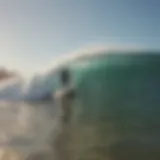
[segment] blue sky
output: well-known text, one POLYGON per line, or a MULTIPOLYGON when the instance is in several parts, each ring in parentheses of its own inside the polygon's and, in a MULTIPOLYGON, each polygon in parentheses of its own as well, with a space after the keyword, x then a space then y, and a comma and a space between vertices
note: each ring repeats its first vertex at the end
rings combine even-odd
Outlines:
POLYGON ((0 61, 0 65, 4 65, 10 68, 17 69, 28 75, 40 67, 45 65, 53 59, 63 53, 69 52, 87 46, 112 43, 113 44, 136 44, 151 48, 160 48, 160 0, 83 0, 0 0, 0 53, 1 57, 0 61))

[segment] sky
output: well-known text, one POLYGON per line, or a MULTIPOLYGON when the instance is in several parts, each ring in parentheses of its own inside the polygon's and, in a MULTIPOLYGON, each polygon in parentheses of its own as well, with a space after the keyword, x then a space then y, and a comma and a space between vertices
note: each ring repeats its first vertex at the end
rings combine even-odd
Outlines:
POLYGON ((144 47, 160 49, 160 0, 0 0, 0 66, 5 66, 12 69, 17 69, 25 75, 30 75, 39 68, 46 65, 60 55, 88 46, 92 46, 104 44, 105 45, 112 43, 113 44, 131 44, 144 46, 144 47))

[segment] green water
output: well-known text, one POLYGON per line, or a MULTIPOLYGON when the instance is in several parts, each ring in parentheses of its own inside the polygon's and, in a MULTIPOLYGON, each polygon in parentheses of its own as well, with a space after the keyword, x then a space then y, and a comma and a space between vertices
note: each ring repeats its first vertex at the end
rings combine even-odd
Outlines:
POLYGON ((72 139, 71 144, 74 155, 73 159, 80 160, 91 160, 89 159, 97 160, 101 159, 114 160, 141 160, 160 159, 160 83, 160 55, 149 53, 145 55, 139 54, 140 55, 132 54, 127 55, 125 54, 117 54, 106 56, 98 57, 88 60, 79 61, 71 66, 72 75, 76 90, 76 98, 73 105, 72 128, 72 139))

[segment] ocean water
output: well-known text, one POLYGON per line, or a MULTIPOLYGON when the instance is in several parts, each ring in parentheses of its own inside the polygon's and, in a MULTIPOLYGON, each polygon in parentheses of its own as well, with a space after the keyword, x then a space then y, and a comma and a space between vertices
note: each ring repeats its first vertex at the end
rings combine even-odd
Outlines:
POLYGON ((46 159, 46 154, 52 160, 53 152, 52 142, 56 136, 58 130, 59 120, 59 110, 57 106, 53 102, 45 103, 34 103, 14 102, 1 102, 0 105, 0 160, 3 159, 7 160, 16 159, 16 160, 23 159, 41 159, 36 156, 40 156, 42 159, 46 159), (12 155, 18 155, 18 158, 14 158, 16 157, 12 155), (11 156, 6 159, 6 155, 11 156))
MULTIPOLYGON (((160 56, 130 56, 124 56, 120 57, 114 56, 107 61, 98 60, 83 64, 84 68, 79 64, 77 69, 74 64, 72 69, 76 71, 71 73, 74 82, 76 94, 73 105, 70 104, 72 113, 69 117, 69 120, 63 120, 61 107, 66 109, 66 103, 60 107, 57 103, 51 102, 28 103, 20 102, 16 103, 4 102, 0 104, 0 143, 1 149, 0 156, 0 160, 9 159, 17 160, 21 159, 32 160, 104 160, 160 160, 160 97, 159 99, 160 91, 160 56), (7 156, 10 158, 2 158, 7 156)), ((51 77, 46 81, 53 82, 51 77)), ((48 82, 47 87, 51 88, 48 82)), ((35 91, 33 94, 36 95, 35 91)))
MULTIPOLYGON (((81 115, 77 109, 76 117, 71 117, 71 120, 67 122, 63 121, 60 107, 53 102, 35 103, 28 103, 20 102, 16 103, 4 102, 0 104, 0 160, 99 160, 103 159, 110 160, 159 160, 160 156, 160 145, 159 130, 154 131, 154 125, 150 131, 146 130, 141 126, 133 129, 120 130, 123 132, 116 131, 113 119, 108 118, 108 121, 89 121, 89 118, 82 122, 77 119, 81 115)), ((136 124, 143 122, 143 118, 136 121, 136 124)))

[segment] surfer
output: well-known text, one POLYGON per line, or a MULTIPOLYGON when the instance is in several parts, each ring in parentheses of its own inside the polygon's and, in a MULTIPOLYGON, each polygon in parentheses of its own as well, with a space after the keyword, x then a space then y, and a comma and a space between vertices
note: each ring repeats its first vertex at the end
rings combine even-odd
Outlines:
POLYGON ((71 107, 73 100, 75 96, 75 91, 71 83, 70 74, 68 70, 67 69, 63 69, 60 76, 61 80, 60 78, 62 85, 62 89, 56 92, 55 94, 55 98, 58 102, 58 107, 59 105, 62 111, 62 120, 64 123, 68 122, 71 116, 71 107))
POLYGON ((55 95, 55 100, 60 108, 61 111, 60 116, 60 121, 59 119, 60 124, 59 125, 61 129, 54 142, 53 141, 53 146, 56 157, 56 159, 61 160, 72 160, 71 150, 69 146, 70 146, 69 144, 71 141, 71 123, 72 105, 75 94, 75 91, 71 84, 70 74, 68 70, 67 69, 63 69, 60 75, 62 87, 62 89, 56 92, 55 95))

